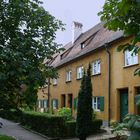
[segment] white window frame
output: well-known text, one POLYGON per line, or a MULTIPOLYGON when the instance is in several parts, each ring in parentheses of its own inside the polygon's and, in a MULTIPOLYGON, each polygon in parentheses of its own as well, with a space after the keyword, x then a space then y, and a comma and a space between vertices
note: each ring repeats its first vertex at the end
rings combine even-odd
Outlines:
POLYGON ((38 108, 41 108, 41 100, 38 100, 38 108))
POLYGON ((72 71, 70 70, 66 72, 66 82, 70 82, 72 79, 72 71))
POLYGON ((96 111, 100 111, 100 97, 92 97, 92 108, 96 111))
POLYGON ((52 107, 53 109, 57 109, 57 104, 55 99, 53 99, 52 103, 52 107))
POLYGON ((96 75, 101 73, 101 61, 102 60, 98 59, 92 62, 92 75, 96 75))
POLYGON ((44 108, 47 108, 47 100, 44 100, 44 108))
POLYGON ((132 51, 127 50, 124 52, 125 62, 125 66, 129 66, 133 65, 138 64, 138 54, 134 54, 132 49, 132 51))
POLYGON ((58 83, 58 79, 54 78, 52 79, 53 85, 57 85, 58 83))
POLYGON ((77 79, 81 79, 83 76, 84 71, 84 67, 83 66, 79 66, 78 68, 77 66, 77 79))

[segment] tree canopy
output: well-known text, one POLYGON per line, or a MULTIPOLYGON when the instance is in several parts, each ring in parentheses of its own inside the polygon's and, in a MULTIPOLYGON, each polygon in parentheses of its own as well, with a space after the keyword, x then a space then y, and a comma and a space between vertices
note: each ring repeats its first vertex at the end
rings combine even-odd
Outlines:
MULTIPOLYGON (((140 0, 106 0, 102 11, 97 14, 100 16, 101 16, 101 20, 105 22, 105 27, 106 27, 110 30, 115 30, 113 31, 121 30, 123 31, 125 36, 127 37, 131 36, 133 37, 130 43, 125 44, 118 47, 118 51, 124 50, 125 51, 127 49, 131 51, 133 51, 133 53, 139 53, 140 49, 140 48, 137 43, 140 42, 140 9, 140 0)), ((135 71, 135 75, 137 75, 137 73, 140 77, 140 69, 138 69, 135 71)))
POLYGON ((36 93, 39 86, 43 86, 46 78, 52 70, 48 65, 44 63, 44 58, 51 60, 53 55, 61 50, 58 44, 55 43, 56 32, 59 28, 63 30, 63 26, 62 22, 58 20, 50 14, 41 6, 42 2, 38 0, 1 0, 0 3, 0 103, 1 101, 0 108, 19 107, 24 104, 29 104, 31 103, 35 104, 37 98, 36 93), (29 96, 30 93, 33 96, 29 96))

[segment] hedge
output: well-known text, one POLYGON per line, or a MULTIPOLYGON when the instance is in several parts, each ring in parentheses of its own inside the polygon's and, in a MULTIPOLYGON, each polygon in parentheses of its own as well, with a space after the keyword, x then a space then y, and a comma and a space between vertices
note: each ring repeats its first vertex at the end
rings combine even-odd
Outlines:
MULTIPOLYGON (((32 113, 26 112, 8 111, 1 110, 0 113, 0 117, 5 118, 9 120, 12 120, 16 122, 20 122, 21 124, 22 125, 27 127, 38 132, 48 136, 49 137, 73 137, 77 136, 75 135, 76 125, 76 121, 67 121, 66 123, 64 117, 60 116, 47 115, 47 114, 42 113, 38 113, 30 112, 32 113)), ((92 123, 91 134, 93 134, 99 131, 102 124, 102 120, 94 120, 92 123)))

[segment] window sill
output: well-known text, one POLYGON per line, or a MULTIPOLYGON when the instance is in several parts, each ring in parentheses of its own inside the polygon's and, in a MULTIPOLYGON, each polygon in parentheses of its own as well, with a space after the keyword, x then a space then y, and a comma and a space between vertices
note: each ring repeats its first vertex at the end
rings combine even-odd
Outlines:
POLYGON ((75 80, 81 80, 83 78, 78 78, 75 80))
POLYGON ((102 112, 98 109, 92 109, 97 112, 102 112))
POLYGON ((53 86, 57 86, 57 84, 53 84, 53 86))
POLYGON ((72 82, 71 79, 70 81, 66 81, 66 83, 68 83, 72 82))
POLYGON ((92 76, 98 76, 102 74, 100 73, 96 74, 92 74, 92 76))
POLYGON ((134 64, 125 66, 123 66, 123 68, 127 68, 139 65, 139 63, 134 64))

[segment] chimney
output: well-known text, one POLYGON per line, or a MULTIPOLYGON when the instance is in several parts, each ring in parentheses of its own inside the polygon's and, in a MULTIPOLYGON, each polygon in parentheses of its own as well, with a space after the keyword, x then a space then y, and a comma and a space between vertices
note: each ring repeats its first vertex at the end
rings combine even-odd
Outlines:
POLYGON ((72 25, 72 45, 74 43, 77 38, 81 35, 82 31, 82 29, 83 25, 81 23, 77 22, 74 21, 72 25))

